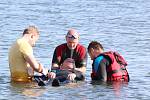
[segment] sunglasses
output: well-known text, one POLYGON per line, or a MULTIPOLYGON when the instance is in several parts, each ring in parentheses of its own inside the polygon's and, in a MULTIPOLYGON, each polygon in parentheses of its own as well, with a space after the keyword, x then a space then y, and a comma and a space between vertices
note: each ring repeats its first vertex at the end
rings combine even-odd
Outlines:
POLYGON ((72 35, 67 35, 67 38, 72 39, 76 39, 78 38, 72 35))

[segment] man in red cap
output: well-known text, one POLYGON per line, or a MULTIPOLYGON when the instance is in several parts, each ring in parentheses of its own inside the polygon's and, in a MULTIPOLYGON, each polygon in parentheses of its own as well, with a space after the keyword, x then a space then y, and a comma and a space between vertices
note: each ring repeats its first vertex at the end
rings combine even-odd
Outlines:
POLYGON ((70 29, 67 34, 65 38, 66 38, 66 43, 60 45, 56 47, 53 55, 52 63, 51 72, 49 72, 48 77, 53 79, 57 77, 57 74, 58 70, 66 70, 70 72, 67 75, 67 79, 70 80, 74 80, 76 78, 80 78, 80 76, 84 76, 86 70, 87 56, 86 48, 83 46, 79 44, 79 33, 74 29, 70 29))

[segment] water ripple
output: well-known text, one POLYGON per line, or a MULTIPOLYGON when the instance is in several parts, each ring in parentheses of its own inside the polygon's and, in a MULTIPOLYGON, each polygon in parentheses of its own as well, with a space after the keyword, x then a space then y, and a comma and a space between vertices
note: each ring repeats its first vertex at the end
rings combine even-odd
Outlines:
POLYGON ((82 100, 91 99, 102 99, 107 100, 110 98, 113 100, 120 99, 118 100, 131 99, 149 99, 150 95, 149 96, 150 89, 149 82, 150 70, 149 66, 150 64, 149 60, 150 54, 150 39, 149 35, 150 29, 150 6, 150 1, 138 0, 79 0, 37 0, 24 1, 16 0, 11 1, 5 0, 1 0, 0 3, 0 42, 0 66, 3 68, 0 68, 0 89, 1 95, 0 99, 14 99, 18 98, 31 99, 43 99, 48 98, 55 99, 60 96, 63 99, 84 99, 82 100), (126 59, 128 63, 127 67, 131 78, 131 80, 128 85, 122 85, 117 88, 112 85, 101 85, 103 84, 94 85, 90 84, 91 62, 89 57, 88 62, 86 77, 86 81, 80 84, 80 83, 73 86, 64 86, 56 88, 49 86, 44 88, 35 86, 31 87, 28 85, 19 85, 15 86, 10 83, 10 75, 8 61, 8 51, 10 46, 17 38, 21 37, 24 29, 29 25, 35 25, 39 27, 40 33, 40 37, 34 49, 34 53, 36 57, 41 63, 49 69, 51 65, 51 61, 54 49, 58 44, 65 42, 65 35, 69 28, 75 28, 79 31, 80 35, 80 43, 87 47, 89 42, 95 40, 101 42, 104 46, 104 50, 113 50, 117 51, 123 55, 126 59))

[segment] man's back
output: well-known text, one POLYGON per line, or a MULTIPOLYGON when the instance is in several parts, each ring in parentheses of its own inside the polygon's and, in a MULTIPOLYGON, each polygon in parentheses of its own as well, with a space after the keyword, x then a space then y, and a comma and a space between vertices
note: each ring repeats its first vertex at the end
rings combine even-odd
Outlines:
POLYGON ((32 48, 28 43, 28 42, 23 39, 18 39, 11 47, 9 51, 9 65, 11 73, 11 77, 13 81, 28 81, 28 73, 27 68, 28 64, 26 62, 24 57, 28 55, 33 53, 32 48))

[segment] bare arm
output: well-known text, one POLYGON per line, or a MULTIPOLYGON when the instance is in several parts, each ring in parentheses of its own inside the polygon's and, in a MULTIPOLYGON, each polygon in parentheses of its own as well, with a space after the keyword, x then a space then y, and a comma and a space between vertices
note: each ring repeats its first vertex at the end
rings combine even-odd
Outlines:
POLYGON ((34 70, 40 73, 44 72, 43 71, 43 66, 37 62, 33 55, 29 55, 31 56, 26 56, 25 58, 26 60, 34 70))

